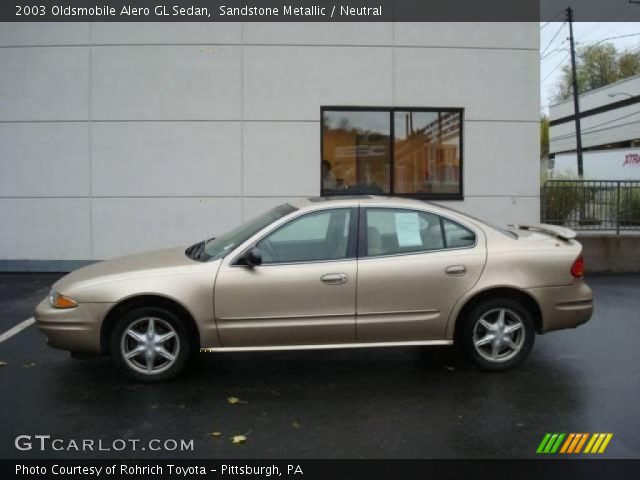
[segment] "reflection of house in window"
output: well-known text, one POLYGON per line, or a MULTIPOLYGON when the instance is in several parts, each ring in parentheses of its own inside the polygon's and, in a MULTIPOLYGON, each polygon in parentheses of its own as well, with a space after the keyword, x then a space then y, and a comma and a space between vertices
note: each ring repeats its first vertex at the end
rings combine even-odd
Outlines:
POLYGON ((323 159, 328 166, 323 173, 322 194, 375 193, 387 193, 404 195, 461 197, 461 109, 438 110, 424 109, 388 109, 366 108, 356 110, 338 107, 334 109, 328 107, 322 111, 322 147, 323 159))

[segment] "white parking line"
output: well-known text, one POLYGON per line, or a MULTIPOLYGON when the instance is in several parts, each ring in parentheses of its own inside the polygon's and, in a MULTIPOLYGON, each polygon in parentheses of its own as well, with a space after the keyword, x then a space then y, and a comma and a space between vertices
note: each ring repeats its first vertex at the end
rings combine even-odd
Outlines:
POLYGON ((0 343, 1 343, 17 334, 28 327, 35 323, 35 319, 32 317, 27 319, 0 335, 0 343))

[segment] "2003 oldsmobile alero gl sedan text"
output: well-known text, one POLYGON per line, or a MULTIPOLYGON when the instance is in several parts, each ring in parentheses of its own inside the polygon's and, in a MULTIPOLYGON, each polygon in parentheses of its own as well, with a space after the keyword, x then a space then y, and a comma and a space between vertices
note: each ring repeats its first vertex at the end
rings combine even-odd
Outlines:
POLYGON ((591 317, 593 306, 592 292, 583 279, 582 249, 572 230, 552 225, 514 226, 505 230, 441 206, 416 200, 389 197, 353 196, 308 199, 281 205, 217 238, 184 247, 142 253, 93 264, 70 273, 55 283, 49 297, 39 304, 35 313, 37 324, 51 346, 85 354, 109 354, 122 371, 140 381, 165 380, 181 372, 191 354, 205 348, 214 351, 258 350, 458 344, 474 363, 486 370, 505 370, 515 366, 529 354, 537 334, 579 326, 591 317))

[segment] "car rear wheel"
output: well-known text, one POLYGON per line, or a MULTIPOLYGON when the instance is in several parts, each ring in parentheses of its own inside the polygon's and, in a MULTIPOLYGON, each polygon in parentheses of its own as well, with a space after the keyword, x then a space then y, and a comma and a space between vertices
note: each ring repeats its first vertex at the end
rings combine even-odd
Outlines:
POLYGON ((524 360, 530 352, 535 340, 535 331, 531 315, 526 308, 516 301, 511 299, 493 299, 481 303, 472 309, 469 315, 464 322, 459 340, 462 344, 462 349, 470 360, 482 369, 496 371, 507 370, 516 366, 524 360))
POLYGON ((138 381, 149 382, 163 381, 174 377, 184 369, 191 350, 188 332, 180 318, 170 311, 155 307, 143 307, 131 311, 125 314, 116 325, 111 335, 110 348, 112 358, 117 367, 128 376, 138 381))

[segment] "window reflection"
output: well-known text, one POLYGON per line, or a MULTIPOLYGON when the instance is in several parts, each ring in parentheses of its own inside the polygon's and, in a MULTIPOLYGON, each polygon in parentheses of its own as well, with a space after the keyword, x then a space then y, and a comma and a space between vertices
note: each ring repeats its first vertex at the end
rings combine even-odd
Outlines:
POLYGON ((322 188, 324 194, 340 193, 381 194, 390 192, 390 117, 388 112, 379 112, 325 111, 323 119, 323 137, 322 188))
POLYGON ((455 194, 460 192, 460 114, 456 112, 440 112, 396 111, 394 115, 394 192, 402 194, 430 194, 434 193, 455 194))
POLYGON ((322 130, 322 194, 396 194, 423 197, 443 195, 456 197, 462 195, 461 183, 462 111, 457 109, 433 110, 405 108, 368 109, 364 110, 333 110, 323 109, 322 130))

